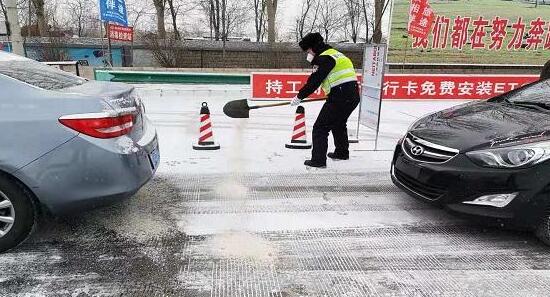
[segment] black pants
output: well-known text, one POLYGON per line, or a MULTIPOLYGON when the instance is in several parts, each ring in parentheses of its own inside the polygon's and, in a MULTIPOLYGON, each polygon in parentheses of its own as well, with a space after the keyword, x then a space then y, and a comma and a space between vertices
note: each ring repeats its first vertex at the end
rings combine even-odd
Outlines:
POLYGON ((326 157, 328 149, 328 133, 332 132, 334 139, 335 149, 335 153, 342 156, 349 156, 349 143, 347 131, 347 122, 349 117, 358 105, 360 101, 358 89, 356 82, 349 82, 336 87, 332 88, 327 101, 322 108, 314 125, 312 135, 313 139, 312 160, 322 164, 326 163, 326 157))

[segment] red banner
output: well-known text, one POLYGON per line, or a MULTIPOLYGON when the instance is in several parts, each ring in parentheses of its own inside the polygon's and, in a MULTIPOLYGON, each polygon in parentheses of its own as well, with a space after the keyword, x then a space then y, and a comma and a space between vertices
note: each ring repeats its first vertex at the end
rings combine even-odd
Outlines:
POLYGON ((508 92, 521 86, 538 80, 539 76, 529 75, 397 75, 385 75, 383 90, 383 99, 418 99, 422 100, 439 99, 472 100, 487 99, 508 92))
MULTIPOLYGON (((296 96, 298 92, 306 83, 309 76, 308 74, 300 73, 252 73, 251 77, 252 93, 252 98, 256 100, 290 99, 296 96)), ((319 88, 315 93, 310 96, 310 98, 320 98, 324 97, 324 92, 319 88)))
MULTIPOLYGON (((531 75, 442 75, 386 74, 384 78, 383 93, 383 100, 398 100, 402 99, 415 100, 472 100, 487 99, 514 89, 537 80, 539 76, 531 75)), ((301 73, 253 73, 251 77, 252 95, 252 100, 287 100, 293 98, 307 81, 309 74, 301 73)), ((320 98, 325 96, 322 90, 318 89, 310 98, 320 98)))
POLYGON ((430 39, 428 31, 425 36, 415 35, 408 31, 415 38, 412 45, 413 48, 434 49, 455 49, 459 50, 468 49, 476 50, 485 49, 493 51, 505 50, 550 50, 550 23, 542 17, 538 17, 535 19, 525 19, 521 16, 516 19, 510 19, 498 16, 491 18, 486 18, 482 16, 475 18, 469 17, 457 16, 453 19, 439 14, 435 19, 430 39))
POLYGON ((133 27, 126 27, 113 24, 109 24, 108 29, 109 38, 112 40, 125 41, 129 42, 133 42, 133 27))
POLYGON ((410 6, 409 15, 408 31, 409 35, 422 40, 427 38, 431 30, 431 27, 435 17, 433 9, 429 6, 428 0, 411 0, 410 6))

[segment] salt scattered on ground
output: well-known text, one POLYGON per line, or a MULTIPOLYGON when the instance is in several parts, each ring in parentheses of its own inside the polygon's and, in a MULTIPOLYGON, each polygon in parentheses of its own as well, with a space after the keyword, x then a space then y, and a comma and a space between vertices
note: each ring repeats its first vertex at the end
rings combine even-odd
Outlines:
MULTIPOLYGON (((459 102, 383 102, 380 151, 372 151, 372 132, 362 127, 360 135, 361 143, 352 145, 351 161, 345 162, 329 162, 329 169, 307 172, 302 163, 311 152, 284 149, 284 144, 289 141, 294 123, 294 108, 278 108, 256 111, 246 120, 229 119, 220 112, 227 100, 247 98, 250 88, 236 86, 168 86, 150 85, 142 88, 148 115, 157 127, 161 147, 162 163, 154 179, 135 196, 120 205, 96 210, 63 222, 44 224, 49 234, 35 237, 16 249, 0 256, 0 296, 63 296, 80 295, 103 296, 452 296, 548 296, 550 252, 531 235, 477 227, 442 210, 413 199, 393 186, 389 177, 389 166, 395 142, 415 119, 426 113, 453 105, 459 102), (206 98, 211 108, 215 136, 223 148, 218 151, 194 151, 191 147, 197 139, 200 104, 206 98)), ((321 104, 306 105, 306 114, 309 133, 321 104)))
MULTIPOLYGON (((137 85, 147 111, 147 115, 158 129, 161 152, 161 165, 158 172, 190 174, 251 173, 284 173, 288 172, 310 174, 302 163, 310 157, 310 150, 292 150, 283 148, 290 139, 294 123, 295 107, 281 107, 252 110, 249 119, 231 119, 223 114, 222 109, 226 102, 249 97, 251 87, 240 85, 227 85, 213 86, 195 85, 191 86, 181 85, 137 85), (215 141, 222 145, 219 151, 194 151, 191 146, 198 140, 199 122, 199 112, 203 101, 207 101, 210 109, 215 141)), ((361 125, 359 135, 360 143, 350 145, 351 160, 347 162, 329 162, 327 172, 344 172, 389 171, 392 152, 398 139, 404 135, 410 124, 423 115, 462 103, 462 101, 409 101, 385 101, 382 105, 381 123, 377 151, 373 151, 375 132, 361 125)), ((308 139, 311 141, 312 127, 323 103, 305 104, 308 139)), ((358 118, 357 109, 348 122, 349 134, 355 134, 358 118)), ((329 149, 333 149, 331 135, 329 141, 329 149)), ((251 102, 251 104, 261 104, 266 102, 251 102)))
POLYGON ((248 192, 248 188, 239 183, 234 179, 225 179, 222 183, 218 184, 214 187, 214 191, 217 196, 232 200, 237 200, 246 199, 248 192))
POLYGON ((227 233, 218 234, 212 237, 207 244, 210 247, 212 256, 224 258, 243 258, 260 262, 273 262, 277 257, 277 252, 274 247, 267 240, 247 232, 236 231, 227 233))

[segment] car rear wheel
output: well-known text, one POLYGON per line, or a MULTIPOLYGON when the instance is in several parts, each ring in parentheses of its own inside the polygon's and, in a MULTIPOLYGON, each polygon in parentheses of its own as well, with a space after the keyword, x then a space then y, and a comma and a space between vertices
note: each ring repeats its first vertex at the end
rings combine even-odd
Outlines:
POLYGON ((2 176, 0 176, 0 252, 8 250, 22 243, 30 234, 35 224, 35 210, 31 194, 16 182, 2 176))

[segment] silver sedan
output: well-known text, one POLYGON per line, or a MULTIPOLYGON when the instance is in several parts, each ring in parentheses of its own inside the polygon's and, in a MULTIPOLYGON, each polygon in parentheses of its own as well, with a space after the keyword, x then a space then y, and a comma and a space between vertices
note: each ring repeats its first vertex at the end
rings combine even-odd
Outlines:
POLYGON ((0 51, 0 252, 12 248, 25 240, 33 229, 38 215, 43 211, 60 214, 83 210, 132 196, 137 191, 153 177, 160 158, 156 131, 145 115, 143 106, 133 87, 125 84, 89 81, 38 62, 0 51))

